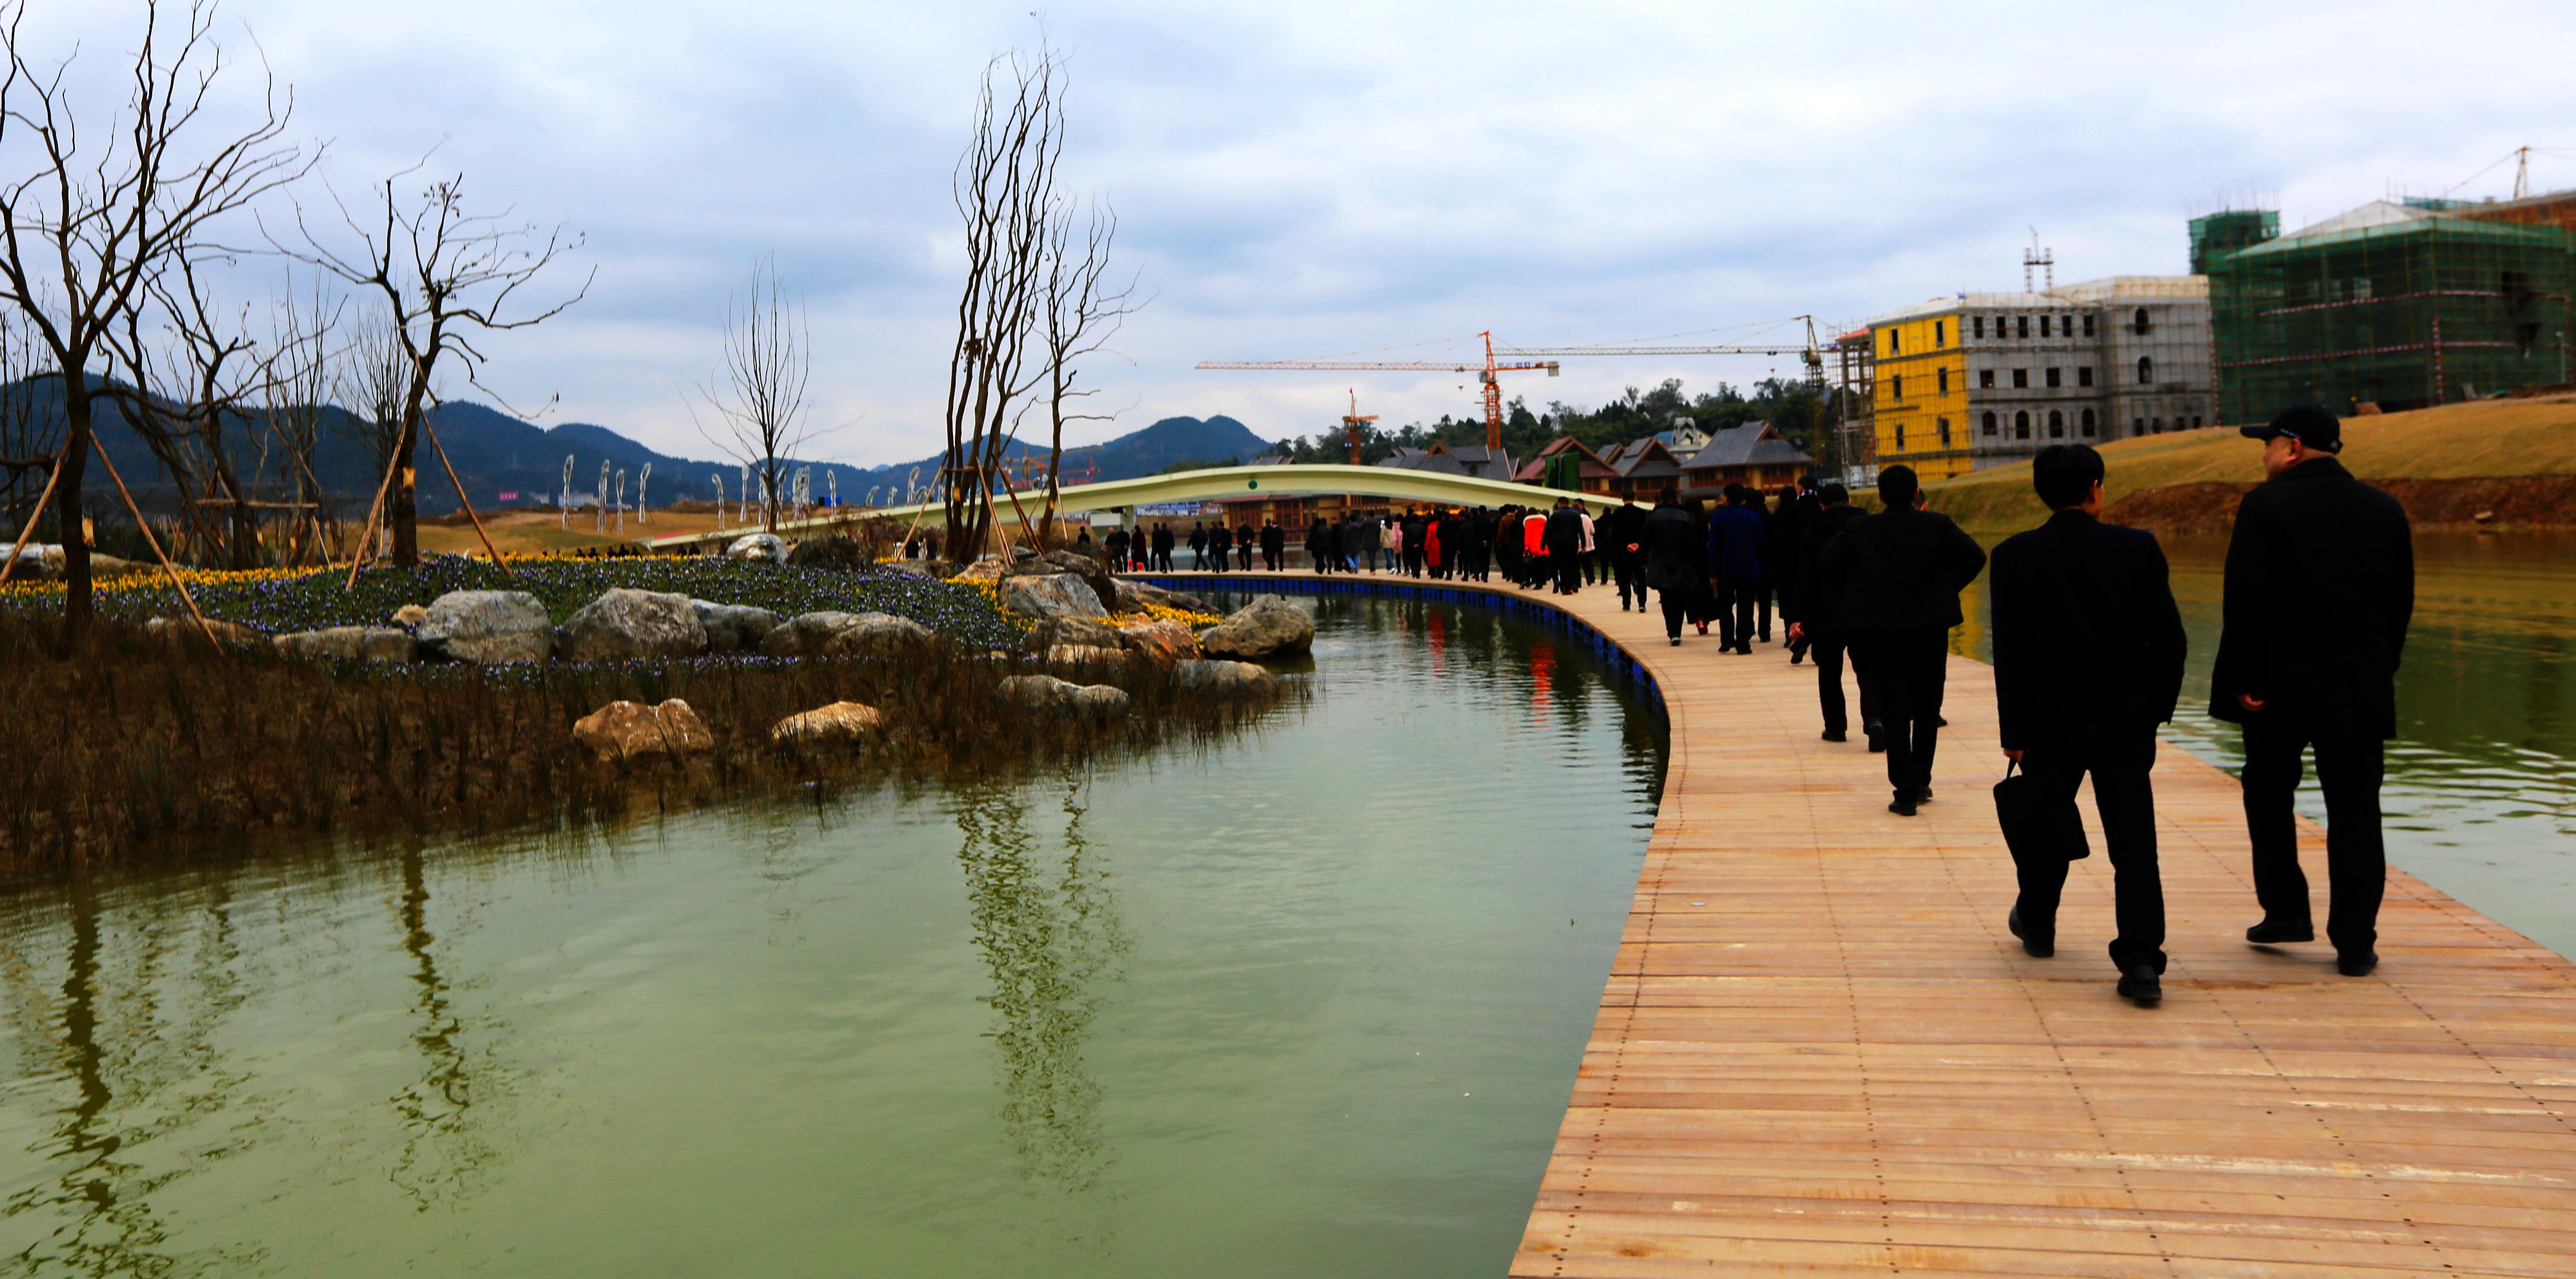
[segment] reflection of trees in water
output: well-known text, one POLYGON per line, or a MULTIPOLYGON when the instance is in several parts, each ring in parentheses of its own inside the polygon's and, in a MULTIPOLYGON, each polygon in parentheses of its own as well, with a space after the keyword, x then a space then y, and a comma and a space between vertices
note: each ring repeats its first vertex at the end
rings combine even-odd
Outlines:
POLYGON ((1126 946, 1109 869, 1089 848, 1081 827, 1088 787, 1077 773, 1062 781, 1064 825, 1062 863, 1055 863, 1029 831, 1027 801, 1019 789, 996 783, 960 793, 954 813, 964 839, 959 852, 977 944, 993 980, 991 996, 1005 1095, 1000 1115, 1022 1162, 1023 1176, 1079 1192, 1094 1187, 1109 1162, 1099 1127, 1100 1088, 1085 1056, 1094 1021, 1106 998, 1100 988, 1117 980, 1126 946))
POLYGON ((183 1258, 167 1251, 168 1232, 150 1202, 153 1194, 191 1171, 215 1163, 233 1148, 174 1150, 169 1143, 198 1118, 222 1113, 234 1135, 255 1125, 268 1114, 266 1105, 233 1096, 247 1076, 219 1069, 214 1033, 243 1002, 230 894, 220 886, 208 894, 204 916, 147 901, 130 913, 131 944, 120 949, 90 885, 76 882, 69 890, 62 980, 57 999, 44 993, 35 966, 13 950, 6 967, 22 1080, 54 1076, 67 1091, 57 1124, 28 1150, 59 1171, 11 1197, 0 1213, 35 1239, 7 1260, 18 1273, 63 1272, 102 1276, 158 1276, 181 1270, 183 1258))
POLYGON ((429 897, 421 851, 416 846, 400 854, 402 889, 396 912, 413 987, 411 1044, 417 1049, 424 1073, 388 1098, 401 1134, 387 1178, 424 1212, 440 1201, 469 1195, 495 1151, 472 1122, 478 1071, 467 1041, 467 1026, 454 1009, 454 994, 437 961, 434 935, 428 927, 429 897))

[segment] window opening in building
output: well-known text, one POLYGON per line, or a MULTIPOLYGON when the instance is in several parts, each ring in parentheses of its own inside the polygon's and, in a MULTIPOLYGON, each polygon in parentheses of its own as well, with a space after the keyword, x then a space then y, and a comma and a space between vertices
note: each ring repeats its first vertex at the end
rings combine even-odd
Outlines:
POLYGON ((1938 417, 1936 423, 1939 441, 1942 447, 1946 448, 1951 445, 1951 426, 1948 417, 1938 417))
POLYGON ((1901 453, 1905 447, 1905 425, 1901 422, 1897 422, 1894 429, 1895 450, 1901 453))
POLYGON ((2017 316, 2017 331, 2020 338, 2027 339, 2030 335, 2030 317, 2026 315, 2017 316))
POLYGON ((2093 372, 2091 366, 2079 366, 2077 370, 2077 386, 2082 387, 2090 387, 2094 385, 2093 372))
POLYGON ((2062 384, 2061 368, 2053 367, 2045 369, 2045 385, 2050 388, 2059 388, 2062 384))
POLYGON ((1946 343, 1946 333, 1945 322, 1936 320, 1934 328, 1935 346, 1940 347, 1946 343))
POLYGON ((2138 382, 2142 385, 2151 385, 2153 381, 2153 369, 2151 357, 2141 356, 2137 362, 2138 382))
POLYGON ((2204 420, 2202 415, 2194 415, 2192 419, 2192 429, 2199 429, 2203 428, 2204 420))
POLYGON ((1900 401, 1904 398, 1903 381, 1903 374, 1898 374, 1891 377, 1891 388, 1892 398, 1900 401))
POLYGON ((2030 438, 2030 414, 2026 411, 2016 412, 2015 421, 2015 438, 2025 440, 2030 438))
POLYGON ((1981 389, 1992 389, 1996 387, 1995 370, 1988 368, 1979 371, 1979 385, 1981 389))
POLYGON ((2164 426, 2161 417, 2155 417, 2150 419, 2150 433, 2163 433, 2164 426))
POLYGON ((1898 353, 1900 348, 1899 332, 1891 327, 1888 333, 1888 352, 1892 355, 1898 353))
POLYGON ((1993 437, 1998 435, 1998 415, 1992 411, 1988 411, 1983 414, 1982 423, 1982 432, 1985 436, 1993 437))
POLYGON ((2040 336, 2045 339, 2051 335, 2051 316, 2043 314, 2040 318, 2040 336))
POLYGON ((2133 436, 2144 436, 2147 432, 2146 419, 2142 417, 2133 418, 2133 436))
POLYGON ((1977 339, 1982 339, 1986 336, 1984 316, 1972 317, 1972 336, 1977 339))
POLYGON ((2083 333, 2085 337, 2094 337, 2096 332, 2095 326, 2096 320, 2095 315, 2088 313, 2083 316, 2083 333))
POLYGON ((2143 335, 2150 332, 2151 326, 2148 309, 2140 307, 2135 310, 2133 318, 2133 333, 2143 335))
POLYGON ((2065 429, 2062 411, 2056 410, 2050 410, 2048 418, 2048 429, 2049 437, 2053 439, 2063 439, 2065 434, 2065 429))
POLYGON ((2027 368, 2015 368, 2013 372, 2013 386, 2018 389, 2026 389, 2029 385, 2027 368))
POLYGON ((1943 368, 1936 371, 1936 377, 1937 389, 1940 394, 1945 395, 1949 394, 1949 369, 1943 368))
POLYGON ((2095 437, 2097 428, 2095 410, 2088 408, 2081 411, 2080 424, 2081 433, 2086 439, 2095 437))

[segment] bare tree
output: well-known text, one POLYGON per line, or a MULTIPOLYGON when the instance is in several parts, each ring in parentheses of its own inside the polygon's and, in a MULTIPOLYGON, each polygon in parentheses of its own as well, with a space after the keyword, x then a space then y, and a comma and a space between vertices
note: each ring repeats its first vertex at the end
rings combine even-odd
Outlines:
POLYGON ((395 332, 391 318, 381 311, 371 309, 362 313, 350 329, 348 339, 333 356, 332 398, 344 411, 338 432, 360 448, 371 464, 370 475, 384 475, 401 444, 403 425, 402 408, 410 382, 409 361, 395 332))
POLYGON ((14 539, 31 519, 55 464, 61 431, 60 416, 42 403, 43 375, 50 373, 33 331, 15 312, 0 311, 0 513, 5 513, 5 527, 0 534, 14 539))
POLYGON ((764 529, 775 534, 792 458, 810 441, 805 402, 811 350, 802 306, 787 294, 773 259, 765 257, 755 262, 748 290, 727 302, 721 369, 698 388, 716 422, 713 427, 690 406, 701 436, 744 467, 761 496, 764 529))
POLYGON ((588 272, 572 295, 550 303, 525 301, 523 294, 549 266, 584 243, 580 235, 513 221, 509 209, 487 215, 469 211, 461 175, 434 178, 408 202, 397 194, 397 185, 420 171, 417 166, 388 178, 374 188, 364 224, 345 201, 334 200, 355 250, 328 248, 298 213, 299 246, 279 249, 383 300, 387 328, 400 353, 403 391, 397 412, 400 425, 382 489, 395 564, 410 568, 418 563, 415 453, 434 402, 433 386, 444 360, 463 370, 468 383, 499 399, 478 377, 488 357, 477 343, 484 335, 534 327, 560 314, 585 296, 597 271, 588 272))
POLYGON ((102 388, 171 479, 178 493, 178 523, 207 557, 241 570, 254 564, 257 547, 255 496, 244 483, 229 426, 243 423, 245 403, 266 377, 264 362, 250 333, 246 306, 230 312, 213 301, 203 274, 226 257, 190 246, 172 253, 145 286, 143 304, 130 307, 102 343, 107 368, 102 388))
POLYGON ((271 362, 262 390, 265 424, 278 447, 290 525, 287 560, 299 563, 318 545, 328 557, 327 496, 315 469, 322 425, 332 397, 333 372, 330 341, 343 308, 341 304, 325 298, 317 282, 309 301, 296 299, 291 289, 271 308, 271 362))
POLYGON ((1045 365, 1031 368, 1030 343, 1044 316, 1049 229, 1057 208, 1057 174, 1064 124, 1060 57, 1042 45, 1034 58, 1015 52, 992 60, 981 81, 972 137, 952 177, 952 194, 964 224, 965 281, 961 291, 945 408, 946 447, 940 481, 950 556, 969 560, 983 552, 992 519, 992 491, 1022 398, 1032 392, 1045 365))
POLYGON ((64 644, 79 643, 92 617, 90 562, 79 519, 86 464, 101 393, 88 372, 108 336, 144 299, 144 290, 170 258, 200 241, 210 224, 304 175, 320 155, 283 141, 293 101, 268 76, 258 118, 229 132, 206 117, 211 91, 227 62, 211 34, 214 0, 190 0, 184 20, 165 25, 158 0, 144 0, 142 31, 122 103, 106 114, 105 145, 86 147, 66 82, 69 58, 45 67, 33 63, 21 39, 24 0, 0 9, 0 42, 8 63, 0 89, 0 218, 0 303, 16 308, 32 328, 61 382, 64 422, 55 499, 65 550, 64 644))
POLYGON ((1045 392, 1050 421, 1050 448, 1046 476, 1045 512, 1051 529, 1057 501, 1065 425, 1068 421, 1110 420, 1114 414, 1068 412, 1080 400, 1096 393, 1096 388, 1083 388, 1075 361, 1104 352, 1126 317, 1151 300, 1137 297, 1139 274, 1132 272, 1122 284, 1109 275, 1109 262, 1117 225, 1116 212, 1104 201, 1091 201, 1079 241, 1075 236, 1075 214, 1069 203, 1057 209, 1050 220, 1045 285, 1045 392))

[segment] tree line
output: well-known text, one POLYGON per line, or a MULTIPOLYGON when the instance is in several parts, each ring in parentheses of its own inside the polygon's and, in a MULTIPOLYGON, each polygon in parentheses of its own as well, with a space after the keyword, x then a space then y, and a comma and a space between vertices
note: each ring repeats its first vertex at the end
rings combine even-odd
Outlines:
MULTIPOLYGON (((1754 382, 1750 394, 1721 380, 1712 391, 1688 394, 1681 379, 1668 379, 1648 391, 1629 385, 1619 397, 1589 411, 1559 401, 1536 413, 1518 396, 1508 403, 1501 437, 1506 450, 1517 461, 1532 457, 1551 440, 1566 435, 1595 450, 1668 431, 1686 419, 1703 431, 1712 432, 1757 420, 1770 423, 1789 441, 1813 453, 1828 427, 1832 405, 1806 380, 1770 377, 1754 382)), ((1390 429, 1371 422, 1360 426, 1361 463, 1376 464, 1403 448, 1426 449, 1436 440, 1450 447, 1482 447, 1487 425, 1481 416, 1460 418, 1445 414, 1432 423, 1417 422, 1390 429)), ((1346 429, 1339 426, 1281 442, 1279 452, 1292 462, 1334 463, 1348 460, 1346 429)))

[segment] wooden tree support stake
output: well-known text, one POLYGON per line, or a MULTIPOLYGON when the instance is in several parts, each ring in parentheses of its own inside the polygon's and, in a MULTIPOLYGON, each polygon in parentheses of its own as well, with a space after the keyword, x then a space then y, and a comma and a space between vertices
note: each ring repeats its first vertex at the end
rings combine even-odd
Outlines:
POLYGON ((44 489, 32 511, 29 520, 13 545, 5 562, 0 562, 0 584, 5 584, 14 569, 20 553, 32 538, 33 531, 42 517, 46 505, 56 488, 63 463, 69 449, 58 452, 53 470, 44 489))
POLYGON ((460 480, 449 461, 427 414, 422 414, 421 424, 441 462, 443 469, 456 489, 460 501, 493 562, 506 576, 515 578, 515 573, 510 570, 491 541, 460 480))
POLYGON ((219 652, 222 646, 171 562, 161 547, 96 434, 92 432, 90 441, 97 455, 105 466, 121 497, 136 520, 140 531, 210 645, 219 652))
POLYGON ((343 590, 352 590, 360 570, 368 559, 367 546, 375 535, 384 503, 401 461, 398 450, 390 450, 387 470, 375 498, 357 544, 353 548, 353 559, 350 573, 343 590))

